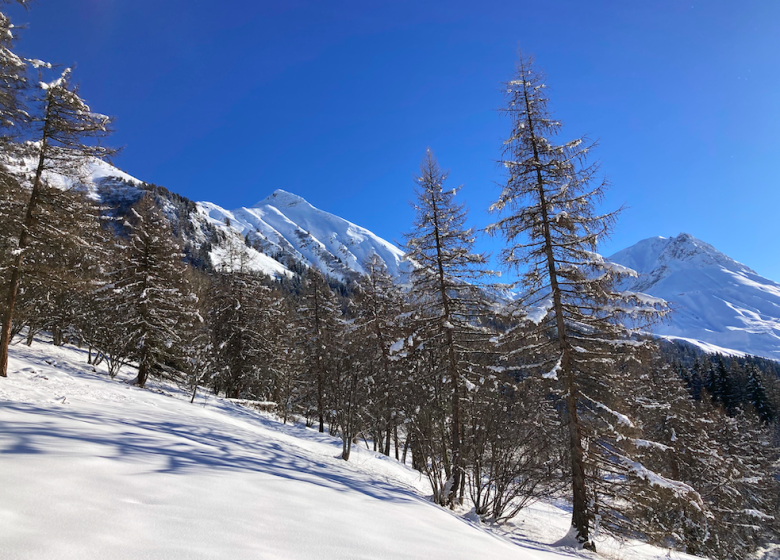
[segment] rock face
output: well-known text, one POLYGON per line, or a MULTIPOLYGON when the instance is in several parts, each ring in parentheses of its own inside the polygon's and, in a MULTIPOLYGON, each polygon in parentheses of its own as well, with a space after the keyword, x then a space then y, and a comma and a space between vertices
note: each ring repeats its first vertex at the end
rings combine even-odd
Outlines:
POLYGON ((665 299, 670 302, 675 310, 670 322, 655 326, 653 330, 658 335, 691 340, 712 351, 714 346, 780 360, 780 284, 760 276, 750 268, 732 259, 705 242, 684 233, 672 238, 657 237, 644 240, 609 257, 610 261, 634 269, 640 276, 629 281, 625 288, 665 299))

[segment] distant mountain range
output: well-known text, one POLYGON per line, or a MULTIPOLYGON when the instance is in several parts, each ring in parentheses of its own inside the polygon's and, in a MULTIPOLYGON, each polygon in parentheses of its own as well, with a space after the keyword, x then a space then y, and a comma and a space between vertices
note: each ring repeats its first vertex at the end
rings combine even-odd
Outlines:
MULTIPOLYGON (((87 172, 87 182, 92 194, 111 207, 129 206, 146 191, 155 192, 193 262, 230 270, 240 267, 276 276, 291 276, 303 266, 313 266, 334 277, 344 280, 363 272, 362 260, 374 252, 385 261, 391 274, 398 276, 410 265, 403 261, 403 251, 365 228, 314 207, 301 197, 278 189, 252 207, 227 210, 211 202, 193 202, 159 187, 150 186, 103 162, 95 162, 87 172)), ((684 233, 672 238, 656 237, 644 240, 611 256, 608 260, 633 269, 638 273, 624 288, 662 298, 670 302, 675 311, 670 320, 653 328, 658 336, 687 340, 710 352, 747 353, 780 360, 780 284, 765 278, 706 243, 684 233)))

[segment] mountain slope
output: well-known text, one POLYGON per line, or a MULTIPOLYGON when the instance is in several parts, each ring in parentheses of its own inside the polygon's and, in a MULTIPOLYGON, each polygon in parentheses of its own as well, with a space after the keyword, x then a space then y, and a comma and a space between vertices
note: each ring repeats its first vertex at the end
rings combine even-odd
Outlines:
POLYGON ((655 326, 652 330, 659 335, 696 340, 719 347, 780 360, 780 284, 762 277, 748 267, 732 259, 705 242, 684 233, 672 238, 657 237, 644 240, 609 257, 610 261, 633 269, 639 273, 639 277, 630 281, 625 288, 662 298, 672 303, 675 311, 670 322, 655 326))
MULTIPOLYGON (((334 277, 345 279, 364 272, 361 262, 374 252, 384 260, 390 273, 395 276, 403 273, 408 265, 403 260, 403 251, 366 229, 339 217, 316 208, 300 197, 279 189, 253 206, 229 211, 211 202, 195 203, 166 189, 142 181, 105 162, 95 159, 85 165, 80 182, 48 171, 45 178, 48 182, 63 189, 79 185, 87 190, 88 194, 118 215, 122 215, 147 192, 152 193, 170 220, 175 234, 181 238, 186 252, 194 264, 219 268, 252 270, 279 277, 294 275, 290 268, 297 269, 301 266, 313 266, 334 277)), ((36 163, 32 160, 22 160, 15 167, 19 170, 31 171, 36 163)))
POLYGON ((229 222, 231 228, 248 238, 249 242, 266 254, 291 258, 296 262, 316 267, 327 273, 342 278, 356 272, 364 273, 362 262, 374 252, 383 259, 392 275, 396 276, 403 271, 403 252, 395 246, 365 229, 339 217, 316 208, 300 197, 282 190, 277 190, 269 196, 253 206, 228 211, 213 203, 203 202, 198 203, 200 211, 216 226, 221 227, 229 222))

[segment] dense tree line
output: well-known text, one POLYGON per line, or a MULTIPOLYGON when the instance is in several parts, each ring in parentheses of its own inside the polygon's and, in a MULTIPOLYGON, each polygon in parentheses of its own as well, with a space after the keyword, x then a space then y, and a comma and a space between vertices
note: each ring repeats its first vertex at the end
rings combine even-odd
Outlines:
POLYGON ((617 214, 596 212, 606 186, 588 157, 595 144, 583 138, 559 142, 560 123, 549 112, 543 77, 525 57, 505 89, 510 131, 504 147, 505 184, 492 208, 497 220, 488 230, 504 240, 501 262, 520 276, 518 300, 502 296, 502 287, 491 284, 486 256, 472 251, 476 233, 467 226, 467 212, 429 149, 415 179, 415 219, 404 244, 412 272, 402 286, 375 254, 363 262, 363 276, 332 278, 297 263, 291 276, 273 279, 251 270, 248 250, 257 240, 212 232, 224 250, 220 262, 210 262, 208 246, 192 247, 189 201, 152 187, 142 189, 140 199, 102 197, 100 207, 85 186, 88 163, 113 153, 98 141, 110 131, 110 119, 91 110, 79 95, 68 69, 47 81, 31 79, 32 71, 55 72, 48 64, 15 57, 10 24, 3 15, 0 27, 0 108, 3 131, 0 176, 0 265, 3 281, 2 375, 6 375, 8 343, 20 334, 30 343, 42 331, 50 332, 54 343, 84 346, 91 365, 105 364, 112 378, 131 363, 138 373, 132 382, 143 388, 154 377, 182 384, 196 396, 199 389, 272 408, 285 421, 299 420, 342 439, 342 458, 349 461, 354 445, 363 444, 418 469, 430 482, 433 501, 446 507, 472 507, 484 521, 505 522, 529 503, 546 496, 568 495, 573 505, 571 540, 592 549, 600 531, 644 539, 673 548, 720 558, 744 558, 778 532, 777 380, 755 363, 715 357, 670 357, 637 330, 669 312, 663 302, 614 288, 630 271, 606 262, 597 254, 598 242, 608 234, 617 214))

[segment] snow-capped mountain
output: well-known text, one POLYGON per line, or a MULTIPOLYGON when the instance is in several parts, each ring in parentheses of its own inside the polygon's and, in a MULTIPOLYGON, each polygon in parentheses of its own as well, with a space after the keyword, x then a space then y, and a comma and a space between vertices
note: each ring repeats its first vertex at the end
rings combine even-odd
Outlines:
POLYGON ((356 272, 364 273, 362 262, 373 253, 377 254, 386 264, 390 273, 396 277, 406 264, 402 262, 403 252, 395 246, 366 229, 337 216, 316 208, 297 195, 281 190, 277 190, 253 206, 228 211, 211 202, 198 202, 198 213, 205 217, 216 227, 223 228, 227 227, 248 238, 249 243, 264 254, 275 256, 284 262, 288 259, 317 268, 334 276, 342 278, 356 272))
POLYGON ((671 303, 675 311, 670 321, 654 326, 653 330, 657 335, 689 340, 710 351, 729 349, 780 360, 780 284, 762 277, 748 267, 732 259, 708 244, 685 233, 672 238, 656 237, 644 240, 609 257, 610 261, 634 269, 640 276, 629 281, 628 289, 645 293, 662 298, 671 303))
MULTIPOLYGON (((152 192, 171 221, 174 231, 182 240, 189 258, 195 263, 210 264, 216 268, 252 270, 279 277, 294 275, 290 268, 312 266, 341 280, 364 272, 362 262, 374 252, 385 262, 391 275, 398 276, 409 265, 402 260, 403 251, 366 229, 342 218, 316 208, 297 195, 278 190, 251 207, 227 210, 211 202, 192 202, 163 188, 148 184, 101 160, 92 160, 84 169, 78 181, 47 171, 46 181, 66 189, 77 183, 83 185, 91 196, 121 215, 146 192, 152 192)), ((34 168, 34 160, 20 162, 19 167, 34 168)))

